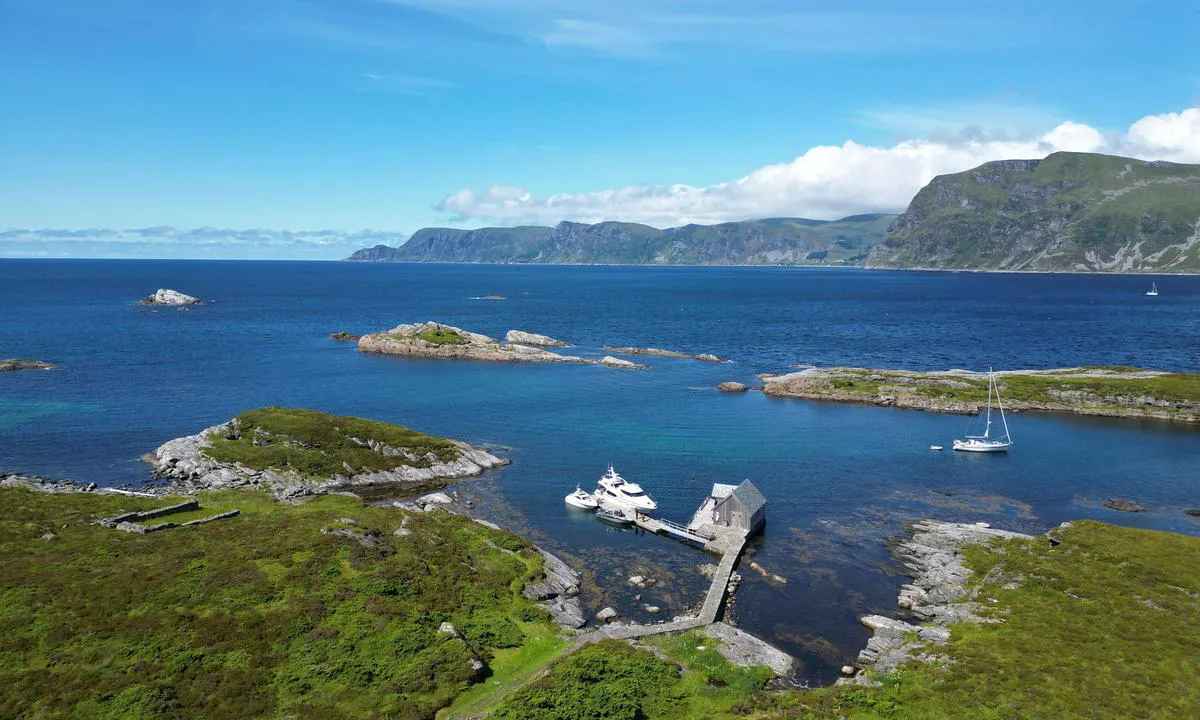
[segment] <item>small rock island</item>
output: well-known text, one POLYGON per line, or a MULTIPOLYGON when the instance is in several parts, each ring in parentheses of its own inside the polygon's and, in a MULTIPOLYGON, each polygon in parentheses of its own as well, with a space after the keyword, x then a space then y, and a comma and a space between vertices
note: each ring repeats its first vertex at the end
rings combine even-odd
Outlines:
MULTIPOLYGON (((1087 366, 1061 369, 1005 371, 995 373, 1005 410, 1066 412, 1096 416, 1152 418, 1187 423, 1200 423, 1200 374, 1165 372, 1120 366, 1087 366)), ((762 375, 765 394, 780 397, 871 404, 946 413, 977 414, 986 407, 988 392, 987 374, 958 370, 925 372, 836 367, 832 368, 811 368, 784 375, 762 375)))
POLYGON ((571 363, 623 368, 639 369, 644 366, 611 358, 599 361, 545 350, 545 346, 564 347, 565 343, 546 336, 520 331, 509 331, 504 342, 488 336, 437 322, 425 322, 414 324, 402 324, 390 330, 363 336, 358 343, 359 350, 363 352, 424 358, 471 360, 493 362, 554 363, 571 363))
POLYGON ((54 365, 45 361, 10 358, 11 359, 0 359, 0 372, 13 372, 23 370, 45 370, 54 369, 54 365))
POLYGON ((433 436, 381 421, 331 415, 311 410, 273 407, 245 412, 229 422, 163 444, 146 458, 157 476, 170 480, 175 491, 187 494, 248 486, 264 487, 282 499, 365 485, 437 486, 507 464, 507 460, 461 442, 433 436))
POLYGON ((173 306, 177 307, 200 304, 202 302, 200 298, 184 294, 175 290, 169 289, 158 289, 155 293, 141 300, 140 304, 146 305, 173 306))

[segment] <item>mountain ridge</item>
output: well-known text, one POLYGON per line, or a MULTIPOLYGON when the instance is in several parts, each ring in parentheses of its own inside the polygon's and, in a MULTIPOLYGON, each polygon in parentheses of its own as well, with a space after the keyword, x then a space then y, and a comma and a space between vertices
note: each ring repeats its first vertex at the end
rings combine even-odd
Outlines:
POLYGON ((706 225, 692 224, 662 229, 638 223, 609 221, 593 224, 564 221, 554 226, 489 227, 472 230, 433 227, 421 229, 399 248, 381 244, 357 251, 346 260, 372 262, 468 262, 572 264, 697 264, 701 265, 746 264, 757 265, 860 264, 895 216, 887 214, 860 214, 837 220, 827 221, 798 218, 771 218, 706 225))
POLYGON ((1059 152, 1040 160, 1008 160, 989 162, 967 171, 937 176, 916 195, 905 212, 895 218, 881 242, 873 246, 865 267, 946 270, 1109 272, 1194 272, 1200 270, 1200 166, 1096 154, 1059 152))

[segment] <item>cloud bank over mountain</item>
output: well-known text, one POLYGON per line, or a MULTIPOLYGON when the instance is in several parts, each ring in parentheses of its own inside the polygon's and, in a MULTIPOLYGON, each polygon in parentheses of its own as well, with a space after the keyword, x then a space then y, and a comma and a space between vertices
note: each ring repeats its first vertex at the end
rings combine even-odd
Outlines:
POLYGON ((143 257, 213 259, 278 259, 335 260, 358 248, 379 243, 396 245, 408 238, 406 233, 367 230, 352 232, 337 230, 300 231, 284 230, 203 228, 184 230, 167 226, 133 229, 13 229, 0 231, 0 257, 77 257, 110 258, 143 257))
POLYGON ((834 219, 858 213, 901 212, 918 190, 937 175, 963 171, 988 161, 1021 158, 1040 158, 1057 151, 1095 152, 1177 162, 1200 162, 1200 107, 1141 118, 1124 131, 1110 134, 1086 124, 1066 121, 1036 137, 1016 140, 964 132, 960 138, 908 140, 886 147, 865 145, 849 140, 840 145, 815 146, 789 162, 761 167, 738 179, 714 185, 633 186, 609 190, 537 196, 517 186, 498 185, 482 190, 463 189, 442 199, 435 207, 457 223, 552 224, 564 219, 592 223, 608 220, 641 222, 660 227, 780 216, 834 219))

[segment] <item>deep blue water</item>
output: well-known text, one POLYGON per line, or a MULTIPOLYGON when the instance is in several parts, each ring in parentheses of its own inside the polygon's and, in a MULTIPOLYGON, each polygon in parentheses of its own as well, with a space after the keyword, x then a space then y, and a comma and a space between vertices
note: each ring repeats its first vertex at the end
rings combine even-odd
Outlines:
POLYGON ((593 611, 606 604, 644 619, 624 578, 646 570, 664 581, 641 598, 675 615, 700 598, 704 582, 693 566, 709 560, 702 552, 663 538, 613 529, 565 510, 561 497, 578 483, 588 487, 609 463, 648 487, 666 517, 685 520, 713 483, 753 479, 769 499, 767 532, 750 548, 755 559, 790 582, 771 586, 748 569, 732 610, 739 624, 800 657, 806 678, 824 682, 857 653, 867 635, 855 618, 867 612, 893 612, 899 583, 883 543, 917 517, 980 521, 1038 532, 1067 519, 1086 517, 1195 534, 1200 524, 1181 510, 1200 505, 1200 429, 1161 423, 1022 414, 1009 418, 1017 448, 1005 457, 929 453, 971 427, 967 417, 723 394, 711 389, 717 382, 788 370, 797 363, 924 369, 1053 367, 1089 363, 1200 371, 1200 277, 1158 277, 1159 298, 1145 298, 1151 277, 921 273, 822 269, 433 266, 320 263, 0 261, 0 355, 51 360, 57 371, 0 374, 0 467, 105 484, 142 484, 149 476, 138 457, 167 439, 196 432, 248 408, 269 405, 299 406, 394 421, 429 432, 510 448, 511 467, 459 487, 479 497, 487 512, 575 560, 595 584, 584 597, 593 611), (603 344, 663 347, 730 357, 731 366, 649 356, 650 371, 632 372, 593 367, 422 361, 369 356, 327 339, 331 331, 365 332, 430 318, 497 336, 514 327, 568 339, 593 356, 603 344), (172 287, 214 301, 186 311, 140 307, 135 301, 159 287, 172 287), (1146 502, 1149 512, 1133 515, 1107 511, 1100 503, 1114 495, 1146 502), (496 293, 504 302, 470 300, 496 293))

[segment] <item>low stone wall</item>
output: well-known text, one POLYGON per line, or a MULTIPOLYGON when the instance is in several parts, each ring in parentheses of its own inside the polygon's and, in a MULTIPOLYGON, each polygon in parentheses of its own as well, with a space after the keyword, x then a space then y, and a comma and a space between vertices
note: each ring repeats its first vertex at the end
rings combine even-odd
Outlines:
POLYGON ((173 528, 195 526, 238 516, 240 511, 235 509, 182 523, 168 521, 152 525, 144 525, 138 522, 163 517, 178 513, 194 511, 200 509, 199 501, 191 500, 177 504, 148 511, 126 513, 97 521, 103 526, 137 534, 146 534, 173 528))
POLYGON ((195 500, 190 500, 181 503, 152 510, 126 513, 115 516, 102 520, 100 523, 110 527, 114 527, 121 524, 153 519, 176 513, 193 511, 199 509, 199 502, 195 500))

